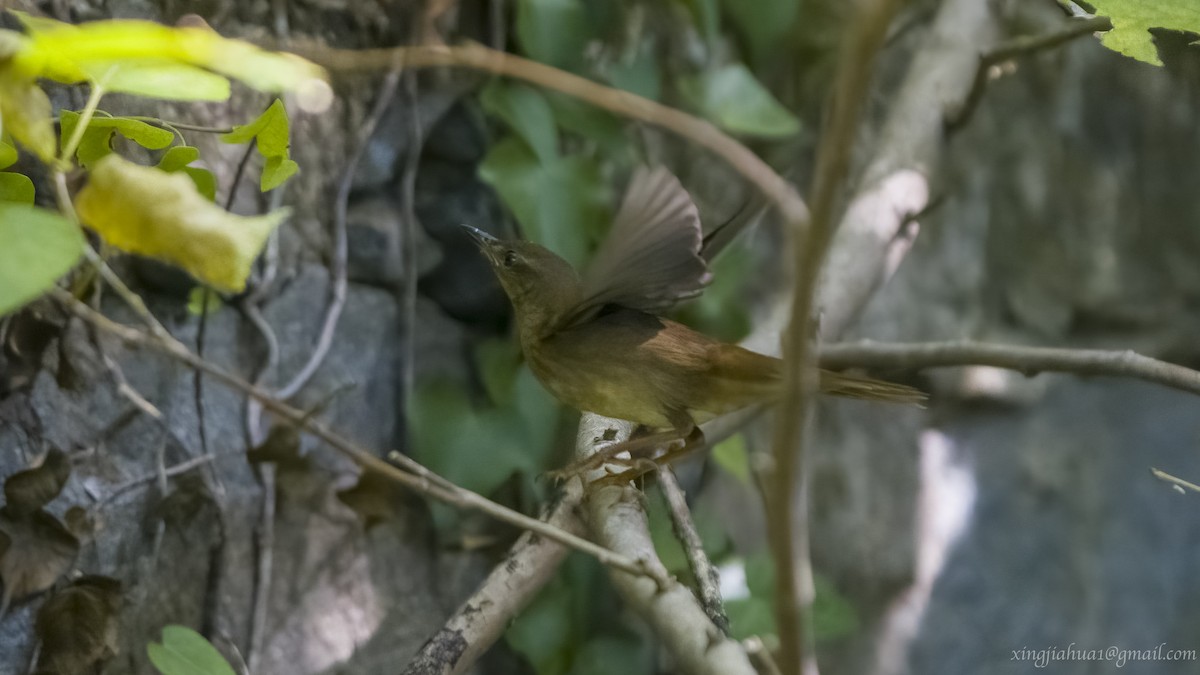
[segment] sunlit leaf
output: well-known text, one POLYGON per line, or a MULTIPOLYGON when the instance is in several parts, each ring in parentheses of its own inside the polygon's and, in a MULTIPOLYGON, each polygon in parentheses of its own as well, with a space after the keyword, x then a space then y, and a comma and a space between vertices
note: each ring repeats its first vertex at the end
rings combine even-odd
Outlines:
POLYGON ((235 126, 232 131, 219 137, 222 142, 238 144, 256 140, 259 152, 267 157, 287 154, 290 141, 289 123, 286 111, 281 100, 277 99, 254 120, 248 124, 235 126))
POLYGON ((104 85, 107 90, 139 96, 171 100, 192 101, 223 101, 228 99, 231 93, 230 81, 222 76, 191 65, 153 59, 136 61, 123 61, 105 74, 104 85))
POLYGON ((12 202, 24 204, 33 204, 35 196, 35 188, 31 179, 22 174, 11 172, 0 172, 0 202, 12 202))
POLYGON ((216 181, 214 176, 211 171, 202 168, 189 166, 183 167, 182 172, 192 180, 199 193, 210 201, 214 201, 216 192, 216 181))
POLYGON ((295 161, 283 156, 273 156, 266 159, 260 181, 260 191, 266 192, 282 185, 285 181, 298 172, 299 166, 295 161))
POLYGON ((541 93, 526 85, 495 80, 484 89, 480 96, 480 101, 486 111, 502 119, 534 152, 542 162, 553 161, 558 155, 558 137, 554 114, 549 103, 541 93))
POLYGON ((12 57, 11 64, 15 74, 28 78, 44 77, 62 83, 104 82, 108 90, 160 98, 224 98, 218 78, 198 70, 203 69, 240 80, 254 88, 265 91, 295 91, 304 109, 322 110, 329 105, 331 95, 323 69, 295 55, 265 51, 247 42, 224 38, 210 29, 195 27, 171 27, 142 20, 106 20, 74 25, 14 12, 27 28, 28 40, 12 57))
POLYGON ((188 313, 194 316, 200 316, 204 314, 213 314, 223 306, 223 302, 220 295, 203 286, 198 286, 192 288, 188 296, 187 309, 188 313))
POLYGON ((187 627, 176 625, 169 625, 163 628, 161 643, 152 642, 147 645, 147 653, 151 662, 162 675, 236 675, 234 670, 216 648, 197 632, 187 627))
POLYGON ((16 148, 12 145, 6 142, 0 141, 0 169, 4 169, 10 166, 16 162, 18 158, 18 154, 16 148))
POLYGON ((543 164, 525 144, 514 138, 508 138, 493 145, 480 167, 480 177, 493 186, 521 224, 524 233, 529 239, 549 248, 579 268, 585 260, 591 242, 606 221, 608 210, 608 190, 595 161, 579 156, 564 157, 543 164))
POLYGON ((19 143, 31 151, 44 162, 49 163, 54 160, 56 146, 51 114, 51 105, 48 97, 32 80, 16 77, 11 66, 0 67, 0 118, 3 124, 3 130, 8 133, 19 143))
POLYGON ((1113 29, 1102 34, 1101 41, 1103 45, 1127 56, 1155 65, 1162 65, 1149 30, 1155 28, 1200 33, 1200 4, 1192 0, 1090 0, 1088 4, 1094 7, 1097 15, 1111 17, 1113 29))
POLYGON ((237 126, 230 132, 219 137, 225 143, 244 143, 255 141, 258 152, 266 159, 260 181, 260 190, 266 192, 279 186, 299 170, 299 166, 288 157, 290 138, 289 122, 286 110, 280 100, 276 99, 261 115, 249 124, 237 126))
POLYGON ((767 138, 779 138, 791 136, 800 130, 800 121, 778 102, 744 65, 732 64, 680 82, 681 90, 705 116, 731 132, 767 138))
MULTIPOLYGON (((113 133, 117 133, 145 148, 155 150, 167 147, 175 138, 174 133, 139 120, 123 117, 112 117, 99 112, 89 123, 82 136, 76 152, 77 157, 83 166, 89 168, 97 161, 112 152, 111 138, 113 133)), ((80 119, 79 113, 65 110, 60 113, 60 142, 64 148, 75 132, 80 119)))
POLYGON ((199 158, 199 150, 192 146, 181 146, 172 147, 165 152, 161 158, 157 166, 159 169, 169 173, 179 171, 192 162, 199 158))
POLYGON ((251 266, 270 234, 289 215, 285 208, 256 218, 237 216, 218 207, 199 193, 189 177, 135 164, 113 154, 97 162, 91 173, 89 182, 77 195, 76 206, 83 221, 112 245, 122 250, 161 259, 179 266, 200 280, 221 291, 240 292, 244 288, 251 266))
POLYGON ((83 253, 84 240, 79 228, 55 212, 22 204, 0 204, 0 270, 0 316, 9 313, 51 288, 56 280, 72 268, 83 253))
MULTIPOLYGON (((141 146, 153 150, 165 148, 174 140, 175 136, 172 132, 137 119, 125 117, 112 117, 99 111, 90 120, 88 128, 111 129, 141 146)), ((74 132, 80 118, 79 113, 65 110, 60 113, 61 138, 64 145, 74 132)))

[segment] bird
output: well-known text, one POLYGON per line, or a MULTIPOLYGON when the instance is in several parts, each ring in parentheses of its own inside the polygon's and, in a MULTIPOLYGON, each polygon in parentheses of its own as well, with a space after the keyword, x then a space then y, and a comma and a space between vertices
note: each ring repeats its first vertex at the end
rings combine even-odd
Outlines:
MULTIPOLYGON (((697 207, 677 178, 662 166, 635 170, 609 232, 582 275, 563 258, 539 244, 523 240, 502 240, 469 225, 463 225, 486 259, 513 306, 515 325, 524 357, 535 377, 559 401, 575 409, 632 422, 652 432, 633 443, 642 448, 681 438, 687 446, 704 443, 699 424, 750 405, 770 403, 782 396, 785 361, 724 342, 663 316, 676 302, 698 296, 712 278, 707 262, 714 253, 702 231, 697 207)), ((926 395, 913 387, 821 369, 818 387, 825 394, 880 401, 920 404, 926 395)))

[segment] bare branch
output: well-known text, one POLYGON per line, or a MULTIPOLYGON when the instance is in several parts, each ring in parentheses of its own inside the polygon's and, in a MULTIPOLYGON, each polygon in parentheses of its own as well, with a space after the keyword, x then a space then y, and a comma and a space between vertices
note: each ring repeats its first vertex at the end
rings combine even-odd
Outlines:
POLYGON ((661 127, 688 139, 720 156, 749 180, 778 207, 786 223, 801 229, 808 223, 808 210, 794 188, 751 150, 707 121, 623 90, 608 87, 547 65, 475 44, 457 47, 437 46, 416 46, 357 51, 316 48, 300 50, 302 55, 333 70, 350 71, 375 70, 397 66, 416 68, 443 66, 465 67, 524 80, 567 94, 623 116, 661 127))
POLYGON ((823 368, 840 369, 851 367, 914 370, 937 367, 968 366, 989 366, 1017 371, 1030 375, 1046 371, 1091 376, 1109 376, 1139 379, 1195 394, 1200 394, 1200 372, 1185 367, 1151 358, 1129 350, 1117 351, 1033 347, 962 341, 925 343, 878 343, 870 342, 835 344, 822 348, 819 359, 823 368))
POLYGON ((1019 37, 1007 42, 980 56, 977 69, 968 94, 959 108, 948 113, 945 122, 947 132, 960 130, 970 119, 981 100, 993 67, 1018 57, 1058 47, 1079 37, 1113 29, 1111 21, 1108 17, 1092 17, 1085 19, 1071 19, 1063 30, 1043 35, 1019 37))
POLYGON ((1174 476, 1159 469, 1151 467, 1151 472, 1153 476, 1169 484, 1173 485, 1176 489, 1182 493, 1184 489, 1200 493, 1200 486, 1174 476))
POLYGON ((730 634, 728 617, 725 612, 720 591, 719 573, 709 559, 688 507, 685 494, 678 482, 673 470, 669 465, 660 465, 658 469, 658 484, 666 500, 671 517, 674 531, 681 543, 696 581, 696 593, 705 613, 717 628, 726 636, 730 634))
MULTIPOLYGON (((642 502, 644 495, 632 485, 597 484, 589 487, 586 496, 586 504, 593 535, 601 544, 627 556, 642 560, 659 572, 657 583, 646 576, 634 576, 615 570, 610 575, 614 586, 625 602, 646 621, 675 660, 678 672, 700 675, 748 675, 756 673, 740 643, 728 638, 713 624, 689 589, 668 576, 657 556, 650 536, 647 518, 642 502)), ((612 442, 620 442, 628 438, 632 424, 585 413, 581 422, 577 439, 577 450, 585 456, 612 442)))
POLYGON ((789 327, 784 339, 785 379, 781 408, 785 413, 777 416, 772 455, 775 463, 771 477, 767 512, 768 532, 776 579, 775 609, 782 673, 793 675, 809 670, 806 660, 815 665, 811 619, 812 583, 808 546, 806 453, 806 428, 817 393, 814 350, 810 349, 810 336, 820 271, 836 229, 835 208, 848 174, 860 111, 869 89, 874 58, 885 41, 888 26, 899 4, 896 0, 878 0, 863 7, 857 15, 843 53, 828 115, 828 128, 823 130, 814 174, 811 223, 806 236, 793 231, 795 281, 789 327))

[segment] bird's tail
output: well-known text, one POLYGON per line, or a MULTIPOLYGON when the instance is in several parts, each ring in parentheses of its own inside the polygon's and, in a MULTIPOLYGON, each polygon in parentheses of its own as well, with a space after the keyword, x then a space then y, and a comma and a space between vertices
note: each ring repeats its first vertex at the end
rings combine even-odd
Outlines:
POLYGON ((922 405, 928 398, 927 394, 913 387, 871 378, 821 369, 820 374, 820 391, 825 394, 850 398, 895 403, 922 405))

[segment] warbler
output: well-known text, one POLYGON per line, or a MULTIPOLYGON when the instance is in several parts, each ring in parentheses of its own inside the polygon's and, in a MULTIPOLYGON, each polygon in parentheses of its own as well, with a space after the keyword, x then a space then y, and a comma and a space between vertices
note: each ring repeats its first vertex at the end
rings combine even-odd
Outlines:
MULTIPOLYGON (((776 400, 782 394, 784 361, 723 342, 660 315, 678 301, 699 295, 711 278, 698 211, 689 194, 668 170, 642 168, 634 173, 611 228, 583 276, 577 273, 567 261, 541 245, 521 240, 503 241, 468 225, 463 225, 486 257, 512 304, 523 355, 536 378, 560 401, 576 409, 632 422, 662 432, 655 439, 696 437, 698 424, 744 407, 776 400)), ((912 387, 822 369, 819 389, 826 394, 881 401, 919 403, 926 395, 912 387)))

